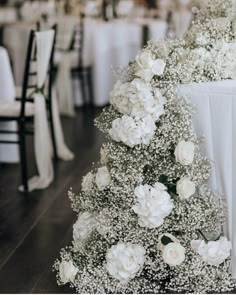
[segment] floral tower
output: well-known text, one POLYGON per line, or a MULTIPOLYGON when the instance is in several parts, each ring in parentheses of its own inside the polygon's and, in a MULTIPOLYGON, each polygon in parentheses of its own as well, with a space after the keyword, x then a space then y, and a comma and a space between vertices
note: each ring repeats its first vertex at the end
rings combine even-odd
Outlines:
POLYGON ((54 268, 57 272, 58 285, 69 283, 78 293, 153 293, 186 292, 202 293, 209 292, 226 292, 235 289, 235 283, 230 273, 230 259, 231 243, 220 231, 225 221, 225 206, 222 197, 210 191, 207 184, 211 171, 211 163, 200 153, 199 141, 192 127, 193 106, 177 95, 176 91, 178 84, 235 78, 236 61, 235 52, 236 26, 233 0, 206 1, 202 11, 195 11, 197 15, 185 39, 150 43, 144 50, 121 74, 110 96, 111 105, 103 110, 102 114, 96 121, 97 127, 106 134, 108 141, 101 149, 101 160, 97 167, 83 178, 81 194, 69 193, 73 210, 78 213, 78 219, 73 228, 73 240, 72 245, 61 251, 61 258, 55 262, 54 268))

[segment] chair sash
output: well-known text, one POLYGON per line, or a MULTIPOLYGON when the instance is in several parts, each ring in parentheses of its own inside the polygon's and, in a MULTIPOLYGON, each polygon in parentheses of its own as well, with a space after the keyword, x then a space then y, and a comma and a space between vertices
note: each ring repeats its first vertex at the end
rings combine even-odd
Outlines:
POLYGON ((74 105, 72 87, 73 89, 71 74, 71 52, 61 52, 61 56, 60 60, 58 64, 58 73, 56 81, 57 96, 58 98, 60 113, 67 116, 72 117, 75 115, 74 109, 74 105))
MULTIPOLYGON (((36 32, 37 56, 37 87, 36 91, 33 95, 35 108, 35 114, 34 118, 35 132, 34 143, 36 163, 39 175, 33 177, 28 181, 29 191, 32 191, 36 189, 43 189, 49 186, 54 178, 52 158, 52 145, 48 123, 45 96, 43 92, 43 88, 47 75, 54 37, 54 33, 53 29, 48 31, 40 32, 36 32)), ((57 104, 55 96, 52 97, 53 111, 53 118, 55 125, 55 133, 58 150, 58 156, 64 160, 71 160, 74 156, 65 145, 60 121, 57 104)), ((22 186, 20 188, 22 191, 22 186)))

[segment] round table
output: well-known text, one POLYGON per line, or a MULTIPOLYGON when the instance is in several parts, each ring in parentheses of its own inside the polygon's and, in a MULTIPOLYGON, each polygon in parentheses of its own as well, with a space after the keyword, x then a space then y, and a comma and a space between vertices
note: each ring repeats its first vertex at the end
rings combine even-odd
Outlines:
MULTIPOLYGON (((14 101, 15 97, 15 89, 14 82, 9 59, 8 54, 5 48, 0 47, 0 70, 1 68, 0 75, 0 101, 14 101)), ((19 158, 17 145, 0 144, 0 162, 18 162, 19 158)), ((8 129, 14 130, 17 128, 14 122, 5 123, 1 122, 0 125, 0 130, 8 129)), ((8 135, 0 134, 0 139, 9 140, 15 140, 17 135, 8 135)))

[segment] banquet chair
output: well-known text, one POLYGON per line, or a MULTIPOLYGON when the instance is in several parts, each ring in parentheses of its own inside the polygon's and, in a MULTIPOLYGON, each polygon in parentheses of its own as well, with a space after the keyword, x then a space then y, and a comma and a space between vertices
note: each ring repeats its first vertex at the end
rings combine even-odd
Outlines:
POLYGON ((93 85, 92 66, 88 64, 85 63, 84 58, 84 20, 82 15, 80 18, 80 23, 78 29, 74 31, 74 36, 72 41, 71 48, 74 48, 78 50, 78 64, 77 66, 72 68, 71 73, 72 71, 72 77, 78 77, 80 81, 81 85, 81 94, 83 99, 83 103, 85 107, 86 106, 88 101, 91 107, 95 106, 94 105, 93 85), (88 86, 87 92, 86 90, 86 86, 88 86), (88 92, 88 96, 87 98, 87 94, 88 92))
MULTIPOLYGON (((54 60, 55 47, 57 32, 57 26, 56 24, 51 27, 51 29, 55 31, 54 40, 51 54, 49 67, 48 78, 47 89, 48 87, 47 94, 46 105, 48 114, 48 118, 50 129, 53 147, 54 157, 55 160, 58 160, 57 148, 56 143, 55 131, 53 119, 53 115, 52 96, 52 88, 54 80, 54 74, 53 70, 54 60)), ((17 96, 16 100, 21 100, 22 96, 22 87, 17 87, 16 92, 17 90, 17 96)), ((37 74, 34 70, 29 75, 29 80, 33 78, 34 79, 37 74)), ((36 57, 37 49, 38 48, 34 47, 34 52, 32 53, 33 55, 34 62, 36 61, 36 57)), ((36 24, 36 31, 40 31, 40 24, 38 21, 36 24)), ((33 98, 29 97, 28 96, 28 101, 33 102, 33 98)), ((35 86, 37 85, 32 85, 35 86)))
MULTIPOLYGON (((55 71, 57 73, 60 60, 60 52, 62 56, 64 53, 70 55, 71 65, 71 73, 72 79, 78 78, 80 83, 81 97, 82 95, 83 105, 86 106, 88 101, 90 106, 94 105, 93 87, 92 70, 92 66, 84 61, 84 17, 81 15, 79 19, 80 20, 78 25, 73 27, 73 31, 71 35, 71 38, 66 40, 68 43, 63 46, 63 43, 59 42, 56 43, 55 71), (85 87, 88 86, 88 89, 85 87)), ((58 41, 61 41, 60 34, 60 29, 58 29, 58 41)), ((58 22, 58 28, 60 25, 58 22)))
MULTIPOLYGON (((19 100, 16 99, 13 103, 5 102, 0 102, 0 121, 5 122, 15 121, 17 123, 18 127, 16 131, 8 130, 0 130, 0 134, 15 134, 19 137, 15 140, 0 140, 0 143, 7 144, 18 144, 20 149, 20 153, 21 171, 23 188, 24 192, 28 193, 28 176, 27 161, 26 140, 26 136, 34 134, 34 116, 35 112, 34 107, 34 102, 32 97, 33 93, 37 92, 37 84, 32 84, 32 77, 37 77, 37 72, 35 69, 35 65, 37 60, 36 35, 34 30, 31 30, 29 38, 26 57, 21 99, 19 100)), ((50 58, 48 74, 49 84, 51 83, 51 67, 53 56, 53 49, 52 49, 50 58)), ((51 106, 51 94, 49 93, 48 98, 48 102, 51 106)), ((43 87, 39 90, 43 92, 46 87, 46 83, 44 83, 43 87)), ((48 89, 50 90, 50 86, 48 89)))

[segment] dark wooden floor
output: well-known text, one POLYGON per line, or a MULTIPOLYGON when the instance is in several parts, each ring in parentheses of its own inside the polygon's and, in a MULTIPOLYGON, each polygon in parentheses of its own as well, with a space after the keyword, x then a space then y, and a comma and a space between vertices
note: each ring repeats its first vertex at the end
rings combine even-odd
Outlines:
MULTIPOLYGON (((72 186, 75 192, 80 190, 81 178, 84 175, 90 170, 91 162, 99 160, 99 150, 104 139, 102 134, 93 126, 93 120, 99 111, 85 111, 79 110, 75 119, 63 119, 63 125, 66 141, 68 145, 75 154, 75 159, 70 162, 66 162, 60 161, 55 164, 55 179, 52 185, 46 190, 33 192, 27 197, 17 191, 17 187, 20 183, 19 165, 0 165, 0 293, 71 293, 71 290, 66 287, 58 287, 55 279, 55 275, 52 271, 52 266, 55 260, 59 255, 60 249, 66 245, 70 244, 72 237, 72 226, 75 221, 76 216, 70 207, 70 202, 67 196, 67 191, 72 186)), ((31 175, 35 173, 35 168, 32 148, 33 145, 30 139, 28 145, 32 147, 28 149, 29 156, 28 157, 31 175)))

